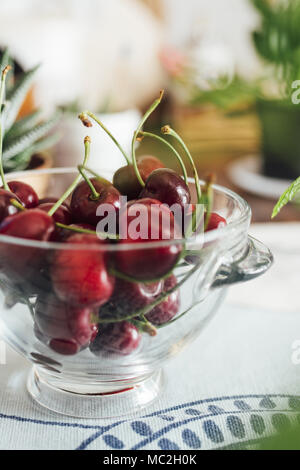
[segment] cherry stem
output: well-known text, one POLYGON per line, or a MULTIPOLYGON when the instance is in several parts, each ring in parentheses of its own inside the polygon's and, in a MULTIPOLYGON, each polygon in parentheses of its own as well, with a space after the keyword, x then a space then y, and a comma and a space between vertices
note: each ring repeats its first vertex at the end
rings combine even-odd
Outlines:
POLYGON ((164 94, 164 91, 162 90, 158 99, 156 99, 146 112, 133 136, 131 149, 132 151, 132 161, 135 173, 139 182, 143 188, 145 186, 145 182, 143 180, 141 176, 137 165, 136 152, 135 146, 138 136, 140 133, 145 123, 149 117, 155 110, 159 105, 160 104, 164 94))
MULTIPOLYGON (((73 191, 81 179, 81 174, 79 174, 57 202, 53 205, 51 209, 49 210, 48 215, 53 216, 56 211, 70 195, 73 191)), ((83 163, 84 167, 88 161, 90 152, 90 148, 91 140, 89 136, 86 136, 84 140, 85 151, 85 155, 83 163)))
POLYGON ((26 211, 26 208, 20 203, 15 199, 10 199, 10 203, 15 207, 21 211, 26 211))
POLYGON ((58 222, 56 222, 56 226, 60 228, 64 229, 78 233, 88 234, 93 235, 97 235, 96 231, 82 228, 80 227, 69 226, 58 222))
POLYGON ((7 65, 3 70, 1 74, 0 96, 0 174, 2 181, 2 182, 4 189, 10 191, 9 187, 5 179, 5 177, 3 167, 3 160, 2 156, 3 152, 3 110, 2 110, 5 91, 5 86, 6 78, 7 74, 11 68, 11 66, 7 65))
POLYGON ((136 326, 139 330, 148 334, 152 337, 155 337, 157 334, 157 330, 153 324, 151 323, 150 323, 142 314, 141 319, 135 319, 131 320, 131 323, 136 326))
POLYGON ((105 184, 107 184, 111 185, 111 182, 107 180, 101 176, 96 172, 88 167, 83 165, 81 165, 82 168, 89 173, 96 177, 97 179, 105 184))
POLYGON ((197 195, 197 201, 199 205, 201 202, 201 190, 198 173, 193 159, 189 150, 181 137, 169 126, 164 126, 161 130, 164 135, 170 135, 176 139, 181 145, 185 151, 192 167, 197 195))
POLYGON ((127 164, 129 165, 131 164, 130 160, 125 151, 117 140, 106 127, 100 120, 100 119, 91 112, 89 111, 84 111, 86 112, 82 112, 78 117, 86 127, 91 127, 92 125, 87 116, 88 116, 96 122, 107 134, 115 144, 121 152, 126 160, 127 164))
POLYGON ((89 197, 93 200, 98 200, 100 197, 100 195, 96 190, 94 186, 89 177, 85 174, 84 168, 81 164, 80 166, 79 164, 78 169, 81 175, 84 179, 88 185, 92 193, 93 194, 89 197))
POLYGON ((186 184, 188 184, 188 180, 186 168, 184 163, 180 155, 174 147, 167 141, 158 135, 147 132, 140 132, 139 136, 153 138, 166 145, 175 155, 181 167, 183 173, 184 179, 186 184))

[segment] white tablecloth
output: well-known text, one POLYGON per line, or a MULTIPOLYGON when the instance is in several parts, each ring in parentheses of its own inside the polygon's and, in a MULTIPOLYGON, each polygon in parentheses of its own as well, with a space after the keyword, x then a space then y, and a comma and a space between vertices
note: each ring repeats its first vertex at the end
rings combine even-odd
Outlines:
POLYGON ((253 445, 257 440, 300 419, 300 366, 293 358, 293 347, 300 338, 300 298, 299 294, 300 238, 300 224, 253 225, 251 233, 269 245, 274 252, 276 263, 267 275, 250 283, 233 287, 219 313, 195 343, 170 363, 165 370, 167 382, 163 393, 154 404, 139 415, 131 416, 118 420, 79 420, 52 414, 34 404, 24 388, 30 365, 15 353, 7 348, 6 365, 0 365, 0 449, 208 449, 249 444, 253 445))

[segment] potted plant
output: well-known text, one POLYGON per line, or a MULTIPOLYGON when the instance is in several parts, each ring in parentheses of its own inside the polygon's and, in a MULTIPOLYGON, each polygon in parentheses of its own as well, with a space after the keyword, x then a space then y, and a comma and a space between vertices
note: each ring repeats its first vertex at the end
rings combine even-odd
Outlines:
POLYGON ((54 129, 61 115, 57 112, 46 121, 41 121, 41 110, 33 108, 32 93, 32 86, 38 70, 38 66, 30 70, 24 72, 21 68, 9 55, 7 49, 3 53, 0 61, 2 70, 8 64, 11 68, 8 78, 8 83, 3 113, 4 128, 3 145, 3 165, 6 173, 22 171, 28 169, 33 169, 50 168, 52 161, 50 154, 45 151, 57 142, 59 137, 58 133, 49 133, 54 129))

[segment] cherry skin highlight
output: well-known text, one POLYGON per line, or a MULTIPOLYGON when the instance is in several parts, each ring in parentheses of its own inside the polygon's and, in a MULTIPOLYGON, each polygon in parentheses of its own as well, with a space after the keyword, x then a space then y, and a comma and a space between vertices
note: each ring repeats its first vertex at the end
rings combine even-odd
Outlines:
POLYGON ((74 305, 94 307, 99 307, 108 301, 112 295, 115 279, 108 273, 106 264, 107 256, 105 250, 101 251, 101 246, 105 247, 105 242, 101 242, 95 235, 75 234, 68 238, 66 242, 66 249, 59 249, 54 253, 50 270, 54 290, 57 296, 63 301, 74 305), (67 249, 69 244, 78 245, 78 248, 67 249), (87 245, 92 245, 96 249, 89 249, 87 245))

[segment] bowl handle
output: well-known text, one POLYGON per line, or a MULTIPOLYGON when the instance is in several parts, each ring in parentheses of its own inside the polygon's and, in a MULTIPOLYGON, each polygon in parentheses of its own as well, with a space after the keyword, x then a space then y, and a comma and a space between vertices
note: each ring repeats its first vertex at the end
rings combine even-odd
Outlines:
POLYGON ((270 250, 261 242, 249 236, 248 239, 248 244, 245 252, 242 258, 230 264, 222 264, 217 273, 214 281, 211 286, 215 288, 242 282, 245 282, 253 279, 265 273, 270 268, 273 263, 273 256, 270 250))

